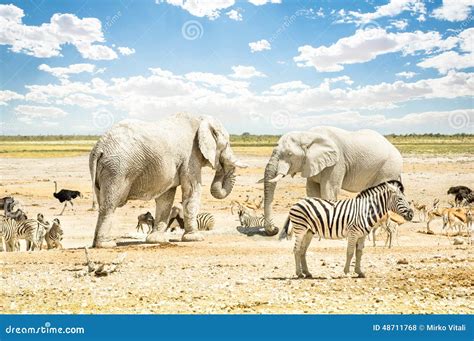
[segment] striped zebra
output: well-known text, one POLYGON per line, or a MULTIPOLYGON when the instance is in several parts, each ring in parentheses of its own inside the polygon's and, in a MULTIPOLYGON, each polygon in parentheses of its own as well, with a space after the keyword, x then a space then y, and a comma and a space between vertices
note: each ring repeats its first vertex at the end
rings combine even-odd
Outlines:
POLYGON ((247 210, 243 209, 239 209, 238 211, 238 215, 241 226, 246 228, 255 227, 261 227, 265 226, 265 219, 263 214, 259 216, 253 215, 250 214, 247 210))
POLYGON ((366 237, 383 216, 390 210, 402 216, 409 222, 413 217, 413 212, 403 193, 403 185, 398 181, 392 180, 367 189, 358 194, 355 198, 351 199, 335 201, 324 200, 319 198, 306 198, 293 205, 289 212, 289 216, 280 235, 280 240, 295 233, 295 244, 294 249, 296 268, 296 275, 300 278, 311 278, 312 276, 308 270, 306 259, 306 252, 315 233, 326 239, 339 239, 348 238, 348 244, 344 271, 347 275, 355 250, 356 256, 355 271, 359 277, 366 277, 361 270, 361 260, 366 237), (290 222, 293 228, 290 229, 290 222))
POLYGON ((54 220, 53 218, 53 224, 49 230, 48 230, 44 236, 44 240, 45 239, 47 244, 48 250, 51 249, 56 248, 61 249, 63 248, 61 242, 61 241, 63 237, 63 232, 59 219, 55 218, 54 220))
POLYGON ((21 221, 17 221, 11 218, 2 218, 0 225, 0 236, 4 239, 6 246, 6 251, 10 252, 13 251, 19 251, 19 245, 17 242, 22 239, 24 239, 27 241, 27 245, 30 245, 27 249, 35 250, 38 246, 38 228, 43 226, 37 220, 33 219, 29 219, 21 221))
MULTIPOLYGON (((212 230, 215 224, 215 217, 210 213, 205 212, 199 213, 196 217, 197 226, 198 230, 205 231, 212 230)), ((166 230, 171 229, 171 231, 174 231, 176 227, 171 227, 172 223, 176 220, 178 223, 181 229, 184 229, 184 216, 182 204, 178 204, 174 206, 173 205, 170 215, 168 224, 166 230)))

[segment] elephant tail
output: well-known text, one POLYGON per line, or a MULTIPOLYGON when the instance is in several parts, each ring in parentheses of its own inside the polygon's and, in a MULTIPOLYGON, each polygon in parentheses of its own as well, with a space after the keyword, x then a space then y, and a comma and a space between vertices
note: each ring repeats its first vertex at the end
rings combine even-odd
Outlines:
POLYGON ((279 236, 279 240, 287 239, 291 239, 293 230, 291 225, 290 216, 288 216, 283 227, 281 232, 279 236))
POLYGON ((92 205, 92 209, 96 209, 97 197, 97 193, 98 193, 100 189, 97 185, 96 183, 97 175, 97 164, 103 153, 95 148, 91 151, 89 163, 91 175, 92 185, 92 198, 93 200, 92 205))

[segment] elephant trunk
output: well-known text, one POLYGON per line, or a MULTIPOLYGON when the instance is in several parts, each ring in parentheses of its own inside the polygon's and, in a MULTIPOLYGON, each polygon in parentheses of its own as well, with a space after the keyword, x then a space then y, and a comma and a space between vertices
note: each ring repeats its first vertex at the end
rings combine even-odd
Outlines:
POLYGON ((279 156, 276 150, 274 150, 270 159, 266 166, 264 176, 264 203, 265 231, 268 236, 276 235, 279 231, 277 227, 273 225, 272 218, 272 208, 271 206, 273 201, 275 188, 276 188, 276 182, 269 182, 277 176, 279 156))
POLYGON ((227 166, 218 165, 210 190, 212 196, 217 199, 224 199, 230 194, 232 190, 236 180, 236 176, 234 175, 235 167, 233 166, 225 167, 227 166))

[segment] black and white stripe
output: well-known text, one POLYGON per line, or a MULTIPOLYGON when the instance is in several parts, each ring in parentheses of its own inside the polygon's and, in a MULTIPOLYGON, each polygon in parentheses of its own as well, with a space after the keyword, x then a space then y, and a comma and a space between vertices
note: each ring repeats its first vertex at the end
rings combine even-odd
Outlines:
POLYGON ((198 231, 199 230, 203 230, 205 231, 212 230, 215 224, 215 220, 213 215, 210 213, 199 213, 196 218, 198 231))
POLYGON ((361 277, 365 276, 361 270, 360 265, 365 238, 382 217, 390 210, 402 216, 407 220, 412 220, 413 212, 403 193, 403 185, 397 181, 391 181, 367 189, 360 193, 356 198, 336 201, 325 200, 318 198, 306 198, 293 205, 289 212, 289 216, 280 237, 281 239, 294 233, 296 238, 294 250, 296 266, 296 273, 298 277, 311 277, 306 262, 306 253, 312 238, 316 234, 326 239, 339 239, 348 238, 347 256, 344 272, 348 273, 351 260, 356 250, 356 261, 355 272, 361 277), (292 226, 290 231, 290 221, 292 226))
POLYGON ((257 216, 253 215, 251 215, 248 211, 241 209, 239 209, 238 213, 239 219, 241 226, 246 228, 255 227, 264 227, 265 225, 265 220, 264 215, 257 216))
POLYGON ((48 250, 51 249, 56 248, 61 249, 63 248, 61 242, 63 238, 63 232, 59 219, 58 220, 57 218, 53 220, 53 224, 49 230, 45 233, 44 240, 45 238, 47 244, 48 250))
POLYGON ((38 234, 38 229, 40 225, 37 220, 33 219, 29 219, 21 221, 17 221, 11 218, 2 218, 0 225, 0 235, 5 241, 6 247, 6 251, 19 251, 17 249, 19 245, 17 242, 22 239, 25 239, 30 247, 27 248, 35 250, 38 246, 38 242, 37 238, 38 234))

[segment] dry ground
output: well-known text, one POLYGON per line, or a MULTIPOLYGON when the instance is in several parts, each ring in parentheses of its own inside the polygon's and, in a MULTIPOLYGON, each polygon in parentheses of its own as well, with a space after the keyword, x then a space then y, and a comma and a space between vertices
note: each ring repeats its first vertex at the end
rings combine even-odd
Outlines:
MULTIPOLYGON (((418 233, 426 224, 417 222, 404 224, 393 249, 384 248, 381 240, 375 248, 367 241, 363 262, 367 278, 363 279, 342 276, 345 253, 345 241, 313 241, 308 254, 309 267, 315 277, 311 280, 294 280, 293 243, 259 235, 248 236, 239 232, 237 217, 229 215, 230 200, 261 195, 263 186, 255 183, 261 178, 267 157, 241 154, 250 167, 239 172, 236 186, 229 198, 221 201, 212 198, 208 189, 213 175, 206 169, 201 210, 212 212, 216 218, 216 229, 206 233, 205 242, 179 243, 180 233, 170 234, 172 244, 163 246, 142 244, 145 236, 135 232, 136 216, 148 210, 154 213, 152 202, 133 201, 117 211, 113 234, 123 243, 113 250, 89 250, 94 261, 112 261, 119 253, 128 252, 120 271, 106 277, 99 278, 75 276, 85 265, 83 246, 91 244, 95 226, 96 212, 90 211, 91 195, 87 156, 40 159, 0 159, 0 195, 12 194, 21 201, 31 218, 41 211, 50 222, 60 212, 61 206, 52 196, 54 188, 53 180, 57 180, 60 188, 79 189, 86 197, 75 201, 76 212, 68 209, 60 219, 65 233, 63 242, 67 250, 11 253, 0 253, 0 308, 3 313, 335 313, 473 313, 472 302, 474 290, 473 266, 474 262, 473 247, 465 245, 453 246, 452 240, 440 234, 441 222, 437 220, 433 225, 436 235, 418 233), (405 257, 409 264, 396 264, 405 257)), ((419 155, 406 157, 403 177, 408 198, 431 204, 435 196, 445 203, 449 199, 445 192, 449 186, 462 184, 474 187, 474 156, 431 157, 419 155)), ((291 205, 304 195, 304 180, 297 177, 284 179, 278 187, 274 205, 276 223, 281 226, 291 205)))

